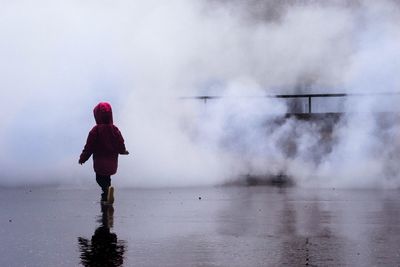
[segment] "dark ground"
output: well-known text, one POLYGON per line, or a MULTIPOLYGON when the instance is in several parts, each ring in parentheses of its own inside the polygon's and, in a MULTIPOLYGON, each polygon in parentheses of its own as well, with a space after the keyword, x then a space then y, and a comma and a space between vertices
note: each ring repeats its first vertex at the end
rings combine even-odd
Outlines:
POLYGON ((136 190, 116 189, 116 201, 113 208, 101 207, 99 202, 100 190, 73 190, 49 188, 0 189, 0 266, 102 266, 95 263, 100 261, 111 266, 208 266, 400 266, 400 191, 312 189, 261 187, 234 187, 136 190))

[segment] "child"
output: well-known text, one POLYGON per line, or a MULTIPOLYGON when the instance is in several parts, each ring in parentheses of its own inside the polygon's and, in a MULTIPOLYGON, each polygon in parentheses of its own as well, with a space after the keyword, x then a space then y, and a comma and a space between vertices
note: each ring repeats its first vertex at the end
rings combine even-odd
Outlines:
POLYGON ((107 199, 109 188, 111 184, 111 178, 110 176, 116 173, 118 164, 118 154, 128 155, 129 153, 125 147, 124 140, 118 128, 113 123, 112 111, 110 103, 105 102, 100 102, 93 110, 96 124, 89 133, 86 144, 80 156, 79 164, 85 163, 93 153, 93 165, 96 176, 96 180, 103 192, 101 196, 102 203, 107 201, 112 204, 113 200, 112 194, 113 190, 111 186, 109 199, 107 199))

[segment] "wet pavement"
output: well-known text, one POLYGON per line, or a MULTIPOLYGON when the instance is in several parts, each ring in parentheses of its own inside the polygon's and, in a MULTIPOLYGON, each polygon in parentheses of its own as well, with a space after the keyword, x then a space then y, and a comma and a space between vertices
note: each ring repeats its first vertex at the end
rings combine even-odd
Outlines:
POLYGON ((81 190, 46 188, 0 189, 0 266, 400 266, 400 191, 314 189, 261 187, 231 187, 164 189, 116 189, 116 199, 113 207, 99 204, 100 190, 81 190))

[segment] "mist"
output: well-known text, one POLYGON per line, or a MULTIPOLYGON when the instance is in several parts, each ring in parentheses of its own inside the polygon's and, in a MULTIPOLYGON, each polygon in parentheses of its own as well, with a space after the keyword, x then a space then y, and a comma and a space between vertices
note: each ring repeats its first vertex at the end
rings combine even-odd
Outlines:
MULTIPOLYGON (((374 93, 399 91, 400 79, 397 73, 400 68, 400 5, 395 1, 288 1, 222 1, 174 0, 166 2, 154 0, 118 1, 18 1, 2 1, 0 12, 0 96, 2 101, 0 117, 0 185, 15 186, 53 184, 85 185, 95 182, 91 160, 81 167, 77 162, 89 131, 95 125, 92 110, 99 101, 109 101, 113 107, 114 121, 122 133, 131 156, 120 156, 118 173, 112 178, 116 185, 144 187, 219 185, 247 175, 287 174, 300 186, 337 187, 398 188, 399 184, 399 122, 395 114, 382 120, 377 114, 383 111, 398 112, 398 97, 373 97, 347 98, 339 110, 346 113, 333 128, 333 146, 326 150, 318 135, 321 125, 303 122, 291 118, 282 123, 275 122, 291 110, 283 100, 262 97, 271 94, 312 93, 374 93), (223 98, 206 101, 184 98, 199 95, 217 95, 223 98), (290 144, 296 147, 296 152, 290 152, 290 144)), ((330 105, 319 105, 322 112, 330 105)))

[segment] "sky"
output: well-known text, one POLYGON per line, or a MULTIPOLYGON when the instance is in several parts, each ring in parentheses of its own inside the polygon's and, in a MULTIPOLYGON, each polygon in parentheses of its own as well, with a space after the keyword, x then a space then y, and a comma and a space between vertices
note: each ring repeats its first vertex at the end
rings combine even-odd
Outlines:
POLYGON ((395 0, 369 1, 296 1, 174 0, 168 1, 154 0, 46 1, 0 0, 0 98, 2 102, 0 116, 0 185, 13 186, 56 184, 85 186, 94 184, 94 173, 90 161, 81 167, 77 162, 89 131, 95 125, 92 110, 99 101, 109 101, 113 107, 114 122, 122 132, 130 155, 120 157, 118 173, 113 178, 113 184, 124 187, 196 186, 221 184, 244 176, 286 173, 300 186, 382 188, 398 188, 400 180, 397 164, 399 157, 399 118, 392 114, 383 118, 377 114, 382 111, 398 111, 397 96, 348 98, 341 109, 345 114, 333 130, 333 147, 326 151, 318 133, 321 126, 291 119, 277 125, 276 119, 289 111, 283 100, 261 98, 267 94, 317 93, 365 93, 399 92, 400 76, 400 4, 395 0), (222 99, 206 102, 181 98, 199 95, 221 95, 222 99), (296 146, 296 153, 288 154, 288 145, 296 146))

